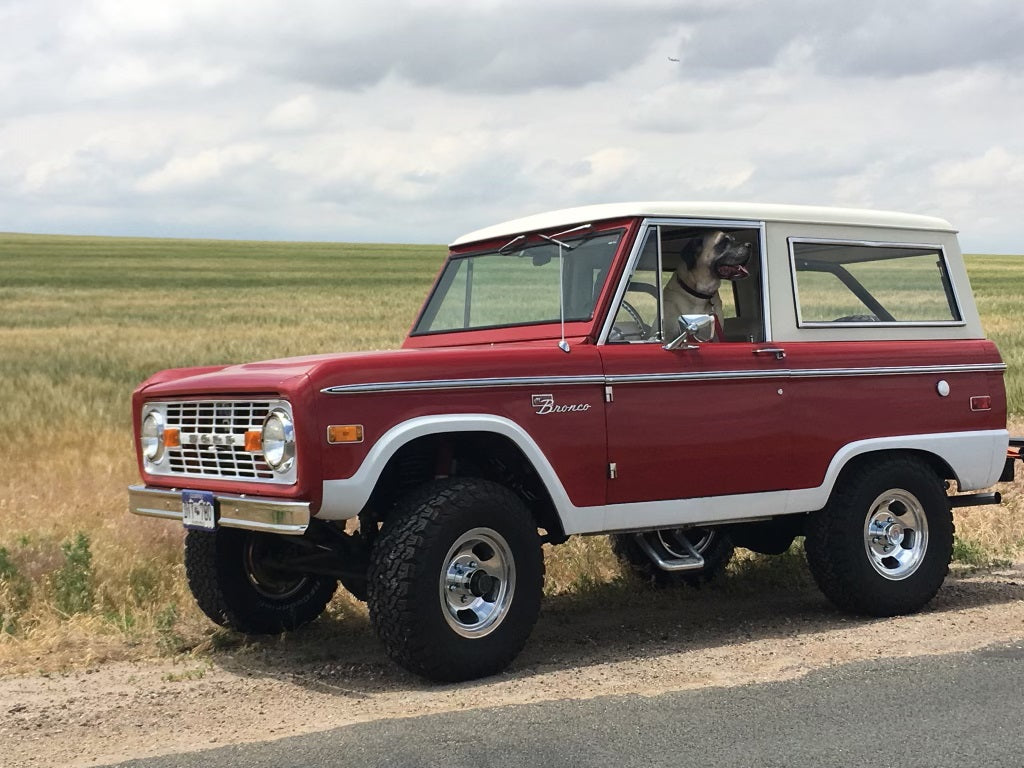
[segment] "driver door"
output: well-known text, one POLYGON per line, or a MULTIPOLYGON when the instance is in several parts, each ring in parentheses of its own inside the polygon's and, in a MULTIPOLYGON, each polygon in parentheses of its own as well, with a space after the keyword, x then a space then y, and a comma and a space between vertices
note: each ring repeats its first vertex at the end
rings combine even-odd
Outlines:
POLYGON ((627 503, 750 493, 787 489, 789 485, 790 433, 787 404, 785 364, 765 341, 760 283, 764 274, 759 227, 730 227, 730 235, 749 238, 757 247, 747 280, 757 281, 738 292, 726 280, 722 286, 725 334, 722 339, 668 352, 663 346, 677 334, 662 328, 662 287, 676 273, 676 253, 688 237, 702 237, 704 227, 652 226, 637 256, 605 343, 600 348, 605 375, 610 387, 606 404, 609 464, 614 465, 614 477, 608 481, 608 503, 627 503))

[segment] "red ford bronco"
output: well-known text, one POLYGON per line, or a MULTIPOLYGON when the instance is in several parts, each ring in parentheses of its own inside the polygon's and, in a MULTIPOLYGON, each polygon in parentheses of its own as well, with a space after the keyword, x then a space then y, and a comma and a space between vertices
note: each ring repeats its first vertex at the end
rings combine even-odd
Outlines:
POLYGON ((539 614, 544 572, 541 545, 585 534, 611 534, 616 555, 648 579, 664 584, 705 580, 724 568, 735 546, 778 554, 803 535, 810 570, 825 595, 842 610, 881 617, 915 611, 932 599, 947 574, 953 543, 952 507, 999 502, 991 486, 1011 477, 1002 359, 981 328, 954 230, 943 220, 921 216, 824 208, 731 204, 635 203, 563 210, 497 225, 457 239, 401 351, 329 355, 157 373, 135 391, 133 401, 139 468, 145 484, 129 489, 132 512, 184 522, 187 581, 200 607, 215 622, 246 634, 278 633, 315 620, 340 584, 367 601, 372 624, 393 660, 430 680, 460 680, 499 672, 521 651, 539 614))

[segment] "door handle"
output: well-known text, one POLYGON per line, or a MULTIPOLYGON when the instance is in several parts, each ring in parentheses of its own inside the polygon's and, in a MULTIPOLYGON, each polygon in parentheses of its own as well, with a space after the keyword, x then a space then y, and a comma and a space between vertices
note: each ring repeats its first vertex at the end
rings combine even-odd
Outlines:
POLYGON ((758 348, 753 350, 753 355, 764 355, 771 354, 778 360, 784 359, 786 355, 785 350, 782 348, 768 347, 770 348, 758 348))

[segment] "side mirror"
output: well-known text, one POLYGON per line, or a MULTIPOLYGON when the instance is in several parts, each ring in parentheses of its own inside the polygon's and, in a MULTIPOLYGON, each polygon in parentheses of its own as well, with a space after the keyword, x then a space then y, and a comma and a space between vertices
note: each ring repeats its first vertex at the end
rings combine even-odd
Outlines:
POLYGON ((714 338, 715 330, 715 319, 713 315, 702 314, 704 315, 681 315, 678 319, 680 335, 663 347, 667 350, 672 351, 680 349, 695 349, 699 346, 691 342, 705 343, 709 342, 714 338))

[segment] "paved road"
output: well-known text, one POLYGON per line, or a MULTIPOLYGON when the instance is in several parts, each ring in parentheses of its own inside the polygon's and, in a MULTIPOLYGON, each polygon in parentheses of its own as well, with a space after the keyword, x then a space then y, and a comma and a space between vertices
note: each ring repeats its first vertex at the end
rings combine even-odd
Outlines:
MULTIPOLYGON (((493 708, 360 724, 306 736, 120 764, 137 768, 215 768, 226 767, 269 768, 359 766, 441 766, 445 768, 515 766, 614 766, 620 768, 671 766, 790 768, 839 766, 919 768, 957 767, 1020 768, 1024 763, 1024 642, 968 654, 861 663, 819 671, 797 681, 667 694, 651 698, 615 697, 493 708)), ((467 703, 472 703, 473 687, 466 686, 467 703)))

